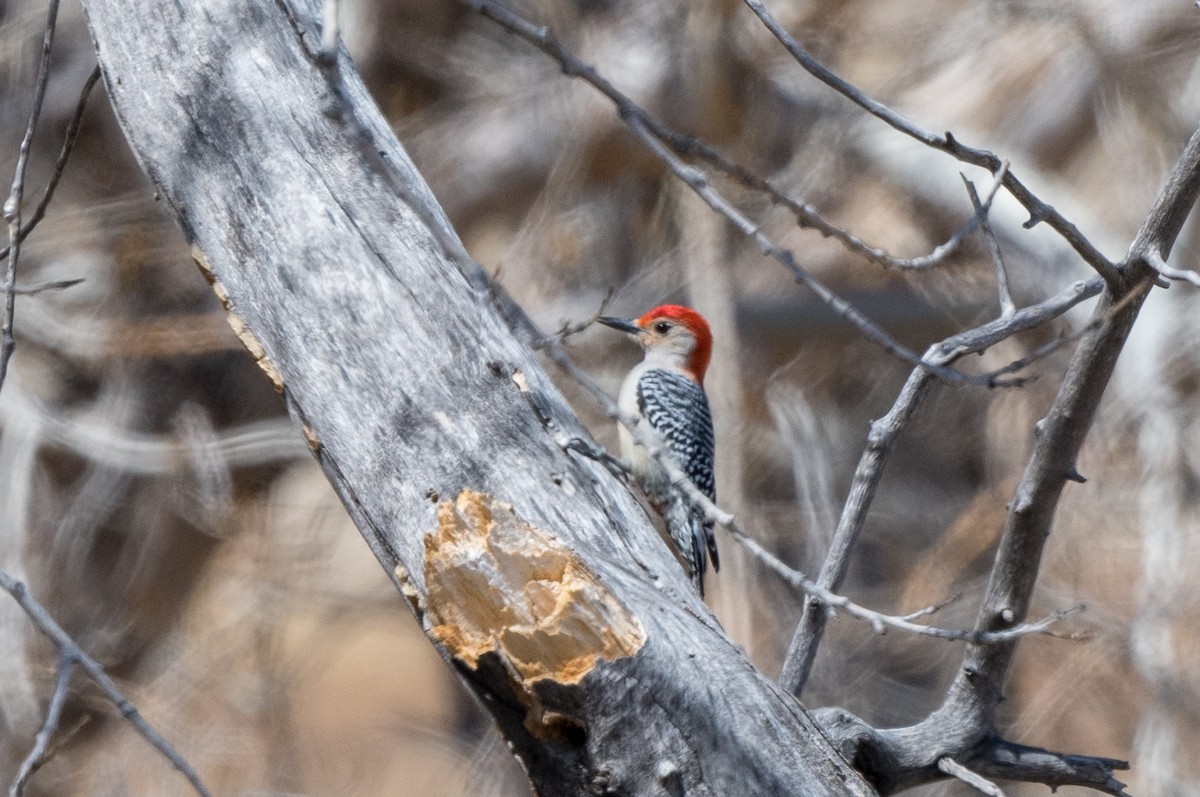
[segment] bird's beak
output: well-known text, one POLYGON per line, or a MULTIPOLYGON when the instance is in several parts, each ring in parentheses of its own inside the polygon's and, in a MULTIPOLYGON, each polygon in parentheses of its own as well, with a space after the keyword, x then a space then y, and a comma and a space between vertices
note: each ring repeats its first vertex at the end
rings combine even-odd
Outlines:
POLYGON ((633 319, 629 319, 616 317, 600 317, 596 320, 600 323, 620 331, 636 335, 641 333, 642 329, 634 323, 633 319))

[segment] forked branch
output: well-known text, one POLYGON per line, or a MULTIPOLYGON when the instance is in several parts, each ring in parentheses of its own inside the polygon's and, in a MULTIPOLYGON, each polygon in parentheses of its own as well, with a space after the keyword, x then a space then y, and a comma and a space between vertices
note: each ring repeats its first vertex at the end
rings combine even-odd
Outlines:
MULTIPOLYGON (((910 423, 932 384, 932 374, 921 368, 915 368, 888 413, 872 425, 818 579, 820 586, 833 591, 839 590, 848 571, 853 552, 879 485, 888 459, 900 436, 910 423)), ((1081 302, 1098 295, 1103 288, 1102 278, 1094 277, 1089 280, 1074 283, 1056 295, 1038 304, 1023 308, 979 327, 950 337, 933 346, 925 355, 926 360, 946 364, 966 355, 981 352, 1007 338, 1057 317, 1081 302)), ((828 616, 828 608, 814 601, 805 605, 802 616, 789 647, 780 678, 781 685, 798 696, 802 693, 814 662, 828 616)))
MULTIPOLYGON (((975 630, 997 631, 1023 624, 1029 611, 1042 555, 1065 483, 1080 480, 1074 464, 1119 355, 1146 296, 1158 276, 1146 260, 1169 255, 1182 226, 1200 195, 1200 128, 1189 141, 1119 269, 1120 282, 1108 285, 1086 334, 1082 337, 1047 416, 1037 424, 1037 441, 1008 512, 975 630)), ((936 763, 948 756, 979 774, 1057 785, 1081 785, 1114 795, 1124 795, 1123 786, 1112 774, 1128 765, 1116 759, 1051 753, 1002 740, 996 729, 996 714, 1016 648, 1015 640, 990 645, 968 644, 961 667, 941 707, 922 722, 906 728, 876 731, 849 719, 845 712, 828 718, 827 729, 843 750, 854 749, 867 760, 883 762, 873 780, 883 793, 945 777, 936 763)))
POLYGON ((54 644, 59 656, 56 684, 50 700, 43 725, 10 790, 10 797, 19 797, 23 792, 31 776, 41 764, 57 727, 65 699, 70 672, 78 665, 113 704, 124 718, 184 776, 201 797, 212 797, 192 767, 143 717, 135 705, 123 694, 97 661, 87 654, 59 625, 50 614, 29 592, 25 584, 0 569, 0 588, 9 593, 41 633, 54 644))

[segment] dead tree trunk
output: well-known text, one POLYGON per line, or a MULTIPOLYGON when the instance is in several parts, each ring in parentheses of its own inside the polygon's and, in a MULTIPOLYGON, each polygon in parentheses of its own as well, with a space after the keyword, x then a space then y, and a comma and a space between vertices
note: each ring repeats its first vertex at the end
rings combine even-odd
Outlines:
POLYGON ((871 794, 871 788, 834 752, 798 703, 759 672, 722 633, 624 486, 600 466, 564 451, 563 440, 587 435, 528 351, 505 327, 446 219, 342 53, 323 51, 316 0, 84 0, 111 101, 142 167, 185 232, 239 335, 286 397, 289 408, 362 533, 438 647, 497 719, 541 794, 871 794))

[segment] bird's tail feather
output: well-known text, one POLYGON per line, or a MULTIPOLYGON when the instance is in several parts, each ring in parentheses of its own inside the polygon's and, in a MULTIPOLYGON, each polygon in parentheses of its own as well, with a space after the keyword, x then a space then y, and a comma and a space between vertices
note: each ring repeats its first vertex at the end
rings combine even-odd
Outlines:
POLYGON ((668 532, 682 560, 686 570, 700 595, 704 596, 703 581, 708 559, 711 558, 715 570, 719 568, 719 560, 711 526, 689 506, 688 502, 680 498, 671 499, 660 509, 668 532))

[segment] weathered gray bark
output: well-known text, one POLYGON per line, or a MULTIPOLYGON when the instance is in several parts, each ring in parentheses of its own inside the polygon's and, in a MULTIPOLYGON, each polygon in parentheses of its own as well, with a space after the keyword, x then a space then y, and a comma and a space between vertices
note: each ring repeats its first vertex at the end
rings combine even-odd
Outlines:
POLYGON ((587 435, 529 353, 501 322, 448 223, 347 61, 331 66, 320 58, 319 2, 214 0, 84 0, 110 97, 139 161, 190 240, 242 338, 281 386, 290 409, 359 528, 435 642, 493 713, 542 794, 871 794, 871 789, 832 749, 797 702, 757 671, 720 630, 624 486, 596 464, 564 452, 560 437, 587 435))

